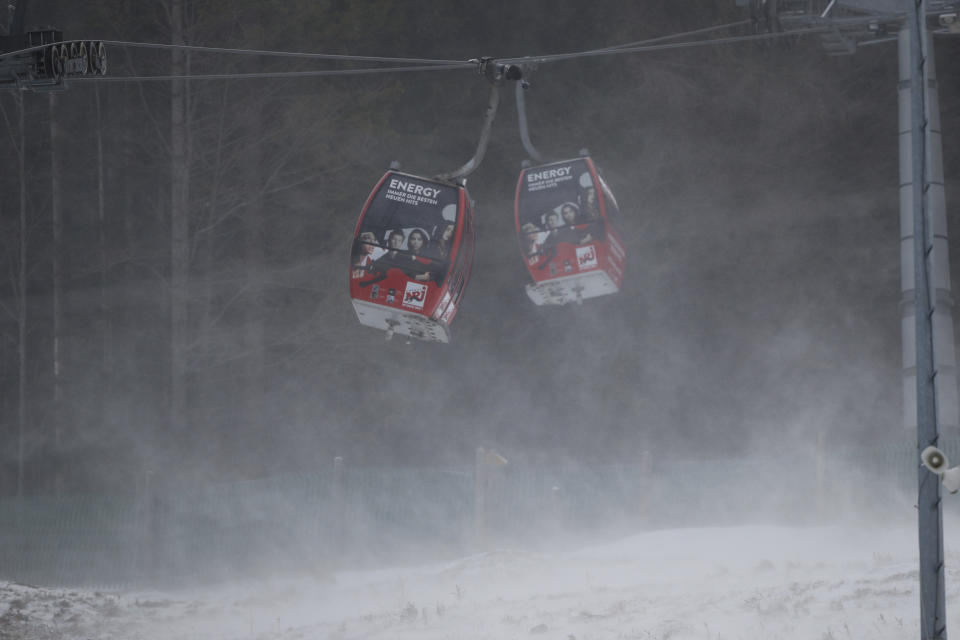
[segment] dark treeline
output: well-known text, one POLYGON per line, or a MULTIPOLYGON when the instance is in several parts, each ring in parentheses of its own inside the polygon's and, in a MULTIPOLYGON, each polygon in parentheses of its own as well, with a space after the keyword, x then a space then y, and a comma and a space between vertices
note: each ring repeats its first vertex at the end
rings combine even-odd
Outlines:
MULTIPOLYGON (((813 39, 763 45, 754 43, 587 58, 541 65, 530 78, 527 107, 534 144, 548 156, 566 157, 588 147, 625 211, 630 270, 622 293, 569 308, 535 308, 522 290, 527 278, 513 231, 512 196, 523 153, 510 86, 505 86, 487 157, 467 183, 477 209, 478 254, 450 346, 392 341, 356 323, 347 293, 349 247, 360 206, 391 161, 428 176, 459 167, 474 153, 490 86, 471 70, 302 78, 193 81, 69 82, 65 92, 1 94, 0 265, 0 494, 119 490, 137 485, 144 471, 212 480, 318 469, 340 454, 356 464, 444 465, 468 462, 476 445, 499 447, 510 458, 599 464, 635 460, 641 451, 740 454, 761 446, 795 447, 823 430, 838 442, 903 438, 900 414, 899 278, 896 43, 865 47, 852 56, 831 57, 813 39)), ((31 0, 26 25, 62 28, 65 38, 460 60, 586 50, 742 20, 742 10, 731 2, 403 2, 160 0, 150 2, 31 0)), ((357 64, 108 46, 109 77, 348 68, 357 64)), ((949 208, 955 211, 960 121, 956 40, 937 39, 949 208)))

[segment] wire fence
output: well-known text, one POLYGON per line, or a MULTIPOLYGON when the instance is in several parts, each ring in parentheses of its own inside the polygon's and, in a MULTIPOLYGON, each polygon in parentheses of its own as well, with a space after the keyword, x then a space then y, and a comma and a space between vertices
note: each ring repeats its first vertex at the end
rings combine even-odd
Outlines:
MULTIPOLYGON (((265 574, 298 572, 322 575, 338 569, 451 558, 496 547, 539 547, 551 541, 585 540, 596 534, 668 527, 731 525, 761 519, 804 525, 828 523, 851 511, 887 513, 894 496, 908 501, 915 490, 919 465, 915 446, 903 445, 827 451, 819 447, 767 457, 672 460, 640 459, 636 465, 569 468, 512 464, 487 466, 479 456, 476 467, 453 469, 352 468, 339 461, 324 471, 205 486, 178 487, 152 482, 136 495, 0 498, 0 579, 36 585, 106 589, 184 585, 226 581, 265 574)), ((960 460, 960 441, 943 445, 951 460, 960 460)))

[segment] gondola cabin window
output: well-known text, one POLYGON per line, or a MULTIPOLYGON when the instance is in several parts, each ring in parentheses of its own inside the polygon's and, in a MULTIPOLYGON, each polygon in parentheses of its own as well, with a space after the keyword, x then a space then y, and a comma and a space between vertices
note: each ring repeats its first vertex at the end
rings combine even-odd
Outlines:
POLYGON ((466 190, 462 187, 390 170, 379 182, 369 197, 356 227, 351 255, 350 290, 355 310, 361 323, 388 331, 388 336, 398 333, 425 340, 449 342, 449 325, 456 311, 460 291, 452 295, 450 283, 459 275, 464 281, 470 265, 463 262, 472 260, 472 239, 469 247, 463 247, 464 229, 471 214, 466 190))
POLYGON ((518 181, 515 200, 515 221, 522 255, 534 283, 526 286, 528 296, 537 304, 562 304, 617 292, 621 286, 626 255, 619 234, 619 207, 588 156, 524 169, 518 181))

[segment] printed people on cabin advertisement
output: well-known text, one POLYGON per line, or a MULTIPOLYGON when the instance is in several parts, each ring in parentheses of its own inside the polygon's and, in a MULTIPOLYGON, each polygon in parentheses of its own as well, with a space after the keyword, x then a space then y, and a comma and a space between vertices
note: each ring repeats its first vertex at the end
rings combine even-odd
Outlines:
POLYGON ((596 250, 583 252, 580 248, 603 238, 603 223, 594 178, 586 161, 579 160, 531 169, 522 174, 517 196, 517 221, 522 249, 529 265, 543 267, 550 263, 551 272, 571 273, 575 264, 578 270, 596 267, 596 250), (565 257, 562 265, 551 264, 564 246, 577 248, 569 257, 565 257), (594 257, 581 259, 589 254, 594 257))
POLYGON ((371 299, 379 299, 385 293, 385 301, 410 308, 422 309, 430 286, 442 286, 448 272, 457 230, 460 192, 456 187, 390 172, 384 179, 363 215, 352 255, 352 278, 360 280, 359 285, 371 290, 371 299), (372 295, 372 287, 379 283, 377 297, 372 295), (390 286, 383 286, 382 280, 390 280, 390 286))

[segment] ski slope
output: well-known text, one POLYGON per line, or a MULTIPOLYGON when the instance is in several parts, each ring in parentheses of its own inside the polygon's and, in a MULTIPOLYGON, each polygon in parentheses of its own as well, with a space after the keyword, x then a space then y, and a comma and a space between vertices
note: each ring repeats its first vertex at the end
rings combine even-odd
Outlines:
MULTIPOLYGON (((373 639, 471 640, 520 638, 681 640, 686 639, 912 639, 919 636, 918 547, 914 522, 806 528, 749 526, 648 531, 582 548, 537 552, 504 548, 437 564, 290 578, 272 578, 198 590, 172 592, 106 593, 43 589, 6 583, 0 586, 0 637, 32 639, 189 639, 218 640, 373 639)), ((948 631, 957 624, 960 552, 949 543, 960 535, 960 521, 946 522, 948 631)))

